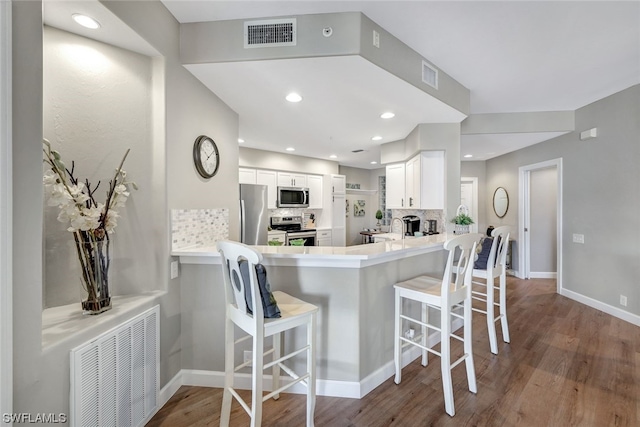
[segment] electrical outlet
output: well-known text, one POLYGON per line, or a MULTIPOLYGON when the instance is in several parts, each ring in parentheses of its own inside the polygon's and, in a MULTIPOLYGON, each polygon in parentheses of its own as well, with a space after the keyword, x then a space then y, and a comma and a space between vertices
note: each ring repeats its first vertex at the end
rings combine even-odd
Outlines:
POLYGON ((253 360, 252 353, 252 351, 244 351, 244 358, 243 362, 249 362, 253 360))
POLYGON ((576 243, 584 244, 585 243, 584 236, 583 234, 573 234, 573 242, 576 243))
POLYGON ((373 30, 373 45, 377 48, 381 47, 380 46, 380 38, 379 33, 375 30, 373 30))
POLYGON ((179 265, 178 261, 172 261, 171 264, 171 279, 174 279, 178 277, 179 275, 179 265))
POLYGON ((620 295, 620 305, 625 306, 626 308, 627 304, 627 297, 623 295, 620 295))

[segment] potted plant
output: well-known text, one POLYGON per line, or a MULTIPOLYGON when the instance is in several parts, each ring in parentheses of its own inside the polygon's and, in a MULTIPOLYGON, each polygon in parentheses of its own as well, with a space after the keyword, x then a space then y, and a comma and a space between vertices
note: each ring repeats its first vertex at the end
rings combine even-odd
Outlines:
POLYGON ((381 225, 380 221, 383 217, 383 214, 381 210, 377 210, 375 216, 378 221, 377 222, 376 227, 379 232, 381 229, 381 225))
POLYGON ((465 205, 460 205, 457 210, 457 215, 453 218, 451 222, 455 223, 454 234, 462 234, 469 233, 469 226, 474 223, 473 219, 468 215, 468 211, 465 205))

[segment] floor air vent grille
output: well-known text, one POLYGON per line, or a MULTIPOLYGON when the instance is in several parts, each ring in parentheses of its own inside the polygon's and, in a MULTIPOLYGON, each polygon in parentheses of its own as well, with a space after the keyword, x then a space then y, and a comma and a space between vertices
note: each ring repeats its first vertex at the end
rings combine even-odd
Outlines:
POLYGON ((296 46, 296 18, 292 19, 285 19, 258 21, 248 21, 244 23, 244 48, 266 47, 287 46, 296 46))
POLYGON ((123 324, 76 348, 71 351, 71 367, 70 426, 93 426, 136 427, 144 425, 156 411, 159 397, 159 306, 155 306, 123 324))

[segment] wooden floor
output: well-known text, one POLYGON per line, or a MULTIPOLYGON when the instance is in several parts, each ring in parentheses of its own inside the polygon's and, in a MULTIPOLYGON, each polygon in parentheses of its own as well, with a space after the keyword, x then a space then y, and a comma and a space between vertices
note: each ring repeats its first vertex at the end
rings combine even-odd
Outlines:
MULTIPOLYGON (((555 281, 546 279, 521 280, 508 278, 508 308, 511 337, 511 344, 504 344, 499 331, 499 356, 490 354, 484 316, 474 314, 474 353, 478 384, 478 395, 468 392, 464 364, 454 369, 453 374, 456 415, 452 418, 445 413, 438 357, 431 357, 429 367, 422 367, 418 359, 403 369, 403 381, 397 386, 391 377, 361 400, 318 396, 314 425, 331 427, 354 426, 371 427, 388 426, 640 426, 640 328, 556 294, 555 281)), ((146 426, 218 426, 222 389, 183 386, 146 426)), ((269 400, 264 404, 263 426, 304 426, 306 398, 302 395, 283 394, 278 401, 269 400)), ((248 426, 249 418, 234 400, 231 426, 248 426)), ((249 399, 248 391, 242 397, 249 399)))

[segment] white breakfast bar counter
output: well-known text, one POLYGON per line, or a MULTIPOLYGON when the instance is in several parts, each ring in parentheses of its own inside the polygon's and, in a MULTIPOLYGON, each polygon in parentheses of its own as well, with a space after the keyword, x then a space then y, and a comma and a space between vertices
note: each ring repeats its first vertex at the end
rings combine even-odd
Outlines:
MULTIPOLYGON (((263 256, 272 290, 281 290, 318 306, 317 366, 318 394, 360 398, 394 374, 393 351, 394 297, 393 284, 421 274, 429 273, 441 276, 445 261, 444 241, 448 238, 446 234, 435 235, 347 247, 328 247, 256 246, 263 256)), ((196 385, 221 386, 224 368, 224 292, 221 275, 220 256, 214 247, 193 247, 171 252, 173 256, 179 257, 181 265, 181 316, 183 365, 196 385)), ((302 332, 284 338, 287 345, 298 347, 305 337, 302 332)), ((242 363, 243 351, 236 351, 236 364, 242 363)))

